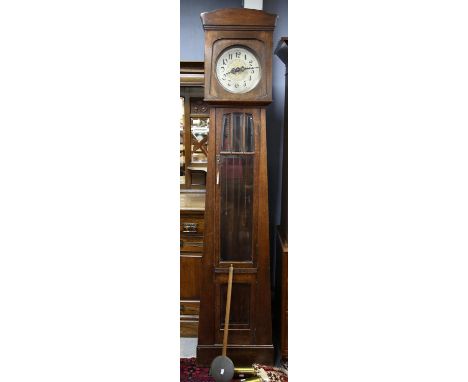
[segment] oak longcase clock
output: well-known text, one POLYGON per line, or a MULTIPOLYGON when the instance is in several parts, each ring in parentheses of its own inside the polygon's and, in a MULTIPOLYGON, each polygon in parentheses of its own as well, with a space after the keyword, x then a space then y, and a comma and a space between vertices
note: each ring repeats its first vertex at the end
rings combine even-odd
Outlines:
POLYGON ((210 105, 210 133, 208 147, 208 167, 206 191, 204 256, 202 266, 202 283, 197 354, 197 362, 202 365, 209 365, 213 359, 221 353, 224 329, 225 305, 229 266, 233 263, 234 269, 227 355, 236 363, 248 365, 254 362, 273 364, 273 351, 271 327, 271 313, 267 171, 266 150, 266 122, 265 107, 272 101, 272 36, 277 16, 262 11, 239 8, 213 11, 201 15, 205 36, 205 79, 204 98, 210 105))

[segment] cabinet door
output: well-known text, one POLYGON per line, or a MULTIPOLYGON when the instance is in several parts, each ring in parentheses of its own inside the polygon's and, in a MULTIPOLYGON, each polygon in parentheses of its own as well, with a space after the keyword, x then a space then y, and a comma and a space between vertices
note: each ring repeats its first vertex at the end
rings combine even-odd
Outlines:
POLYGON ((216 116, 217 127, 216 152, 216 210, 216 223, 218 256, 217 261, 217 266, 227 266, 231 263, 236 264, 235 267, 252 267, 256 264, 255 241, 257 218, 256 197, 257 179, 258 135, 260 114, 258 109, 240 109, 224 108, 217 110, 216 116))

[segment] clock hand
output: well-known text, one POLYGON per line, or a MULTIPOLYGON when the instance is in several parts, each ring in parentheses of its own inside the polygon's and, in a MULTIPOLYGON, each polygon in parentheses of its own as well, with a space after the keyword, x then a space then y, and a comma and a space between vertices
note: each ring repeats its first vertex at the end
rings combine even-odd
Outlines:
POLYGON ((246 70, 252 69, 256 69, 260 67, 245 67, 243 66, 240 68, 242 72, 246 70))
POLYGON ((239 67, 233 68, 228 72, 227 73, 235 74, 239 72, 243 72, 243 71, 251 69, 256 69, 260 67, 247 67, 241 66, 243 67, 239 67))

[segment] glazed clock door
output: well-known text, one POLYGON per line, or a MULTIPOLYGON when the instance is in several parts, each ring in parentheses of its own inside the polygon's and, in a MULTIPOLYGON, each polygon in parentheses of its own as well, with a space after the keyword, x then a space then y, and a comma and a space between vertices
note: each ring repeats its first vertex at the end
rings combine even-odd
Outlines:
POLYGON ((225 108, 217 110, 217 145, 216 165, 217 169, 216 180, 216 205, 218 209, 216 213, 216 235, 218 239, 216 266, 227 267, 232 263, 236 268, 247 267, 254 267, 256 263, 255 247, 257 222, 256 196, 254 191, 256 187, 257 170, 259 110, 255 109, 232 109, 225 108))
MULTIPOLYGON (((257 215, 257 181, 259 145, 259 126, 260 114, 259 109, 240 109, 222 108, 216 110, 217 133, 216 146, 216 205, 215 218, 216 224, 215 235, 218 239, 215 262, 215 268, 220 272, 224 272, 232 263, 237 271, 233 281, 229 341, 232 344, 255 343, 255 322, 256 270, 257 256, 256 249, 257 215)), ((215 320, 217 329, 215 335, 218 342, 222 342, 224 330, 225 300, 227 283, 226 273, 216 279, 215 287, 216 305, 215 320)))

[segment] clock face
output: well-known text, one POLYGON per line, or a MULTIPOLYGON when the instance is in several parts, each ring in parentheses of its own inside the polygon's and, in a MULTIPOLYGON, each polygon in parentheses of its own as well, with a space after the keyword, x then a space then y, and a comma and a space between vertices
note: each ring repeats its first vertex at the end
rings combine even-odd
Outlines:
POLYGON ((257 57, 247 48, 240 46, 234 46, 227 49, 220 54, 216 63, 216 73, 217 79, 223 88, 232 93, 245 93, 255 88, 259 82, 261 77, 261 68, 257 57))

